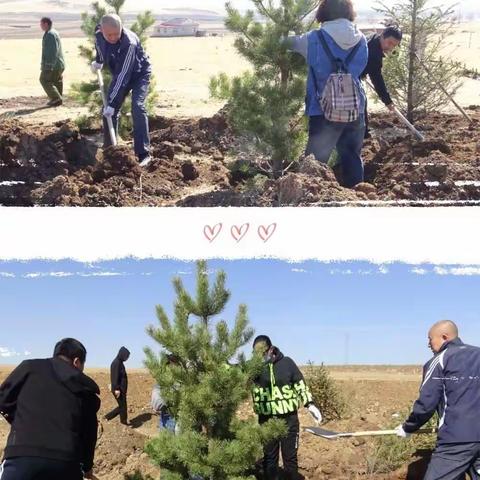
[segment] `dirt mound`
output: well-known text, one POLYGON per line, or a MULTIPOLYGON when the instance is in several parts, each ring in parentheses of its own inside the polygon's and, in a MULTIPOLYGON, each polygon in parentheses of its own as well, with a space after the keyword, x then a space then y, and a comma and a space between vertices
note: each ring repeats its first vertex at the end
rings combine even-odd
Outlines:
POLYGON ((480 201, 480 113, 473 112, 474 123, 470 125, 460 116, 436 114, 423 118, 417 125, 425 133, 426 141, 416 142, 396 119, 388 114, 372 115, 371 124, 374 137, 365 142, 363 153, 365 165, 365 183, 349 190, 341 186, 341 168, 337 166, 334 171, 310 158, 305 159, 278 181, 268 177, 266 160, 249 153, 238 154, 243 140, 235 137, 227 121, 224 111, 210 118, 194 119, 177 119, 158 117, 151 119, 152 163, 145 169, 141 169, 128 144, 98 152, 94 141, 84 136, 70 124, 34 128, 16 121, 4 122, 0 127, 0 204, 13 205, 128 206, 222 206, 342 205, 348 202, 408 201, 412 203, 441 200, 459 204, 466 201, 480 201))
POLYGON ((418 142, 408 136, 388 136, 388 131, 377 131, 380 141, 376 144, 372 141, 367 142, 365 150, 366 154, 365 173, 366 181, 374 185, 380 198, 384 200, 421 200, 432 201, 445 200, 461 202, 468 200, 480 200, 480 157, 477 150, 477 139, 480 132, 478 121, 470 125, 460 117, 435 114, 423 120, 421 125, 427 137, 426 141, 418 142))
POLYGON ((94 164, 97 150, 94 144, 83 137, 75 126, 69 123, 46 128, 27 126, 15 120, 0 123, 0 204, 8 204, 22 205, 30 203, 29 192, 35 186, 60 175, 68 176, 77 170, 94 164))

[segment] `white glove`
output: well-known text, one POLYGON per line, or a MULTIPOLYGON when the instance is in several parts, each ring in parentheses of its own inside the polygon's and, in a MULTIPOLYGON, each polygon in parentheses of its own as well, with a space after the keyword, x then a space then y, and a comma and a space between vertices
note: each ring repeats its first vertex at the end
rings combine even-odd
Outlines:
POLYGON ((115 111, 116 110, 112 107, 110 106, 106 106, 103 111, 103 115, 106 117, 112 117, 114 115, 115 111))
POLYGON ((94 60, 91 64, 91 69, 93 73, 95 73, 103 68, 103 64, 95 61, 94 60))
POLYGON ((320 424, 322 421, 322 415, 320 411, 314 404, 310 404, 308 407, 308 409, 310 413, 314 419, 317 424, 320 424))
POLYGON ((407 438, 412 434, 405 432, 404 428, 403 430, 403 425, 399 425, 399 426, 395 428, 396 435, 399 437, 403 438, 407 438))

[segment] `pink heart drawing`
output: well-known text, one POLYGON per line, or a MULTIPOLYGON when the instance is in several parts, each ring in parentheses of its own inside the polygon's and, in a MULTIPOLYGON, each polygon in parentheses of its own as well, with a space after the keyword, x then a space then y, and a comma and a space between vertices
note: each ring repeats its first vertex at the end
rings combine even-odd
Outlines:
POLYGON ((233 238, 237 241, 237 243, 241 241, 249 231, 250 226, 249 222, 244 224, 240 226, 234 225, 231 228, 231 234, 233 238))
POLYGON ((223 223, 219 223, 214 226, 206 225, 205 225, 203 233, 207 240, 211 243, 217 238, 221 231, 223 227, 223 223))
POLYGON ((277 227, 277 223, 273 223, 268 226, 265 226, 261 225, 258 229, 258 234, 263 241, 266 242, 272 237, 275 232, 277 227))

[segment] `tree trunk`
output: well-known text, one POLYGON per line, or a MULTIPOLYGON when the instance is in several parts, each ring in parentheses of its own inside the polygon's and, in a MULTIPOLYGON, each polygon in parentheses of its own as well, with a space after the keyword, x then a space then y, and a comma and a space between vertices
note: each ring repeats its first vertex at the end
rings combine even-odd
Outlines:
POLYGON ((407 118, 411 123, 414 120, 413 115, 415 107, 414 94, 414 85, 416 62, 415 56, 417 44, 417 22, 418 4, 418 0, 411 0, 412 4, 411 29, 410 47, 409 54, 408 88, 407 93, 407 118))

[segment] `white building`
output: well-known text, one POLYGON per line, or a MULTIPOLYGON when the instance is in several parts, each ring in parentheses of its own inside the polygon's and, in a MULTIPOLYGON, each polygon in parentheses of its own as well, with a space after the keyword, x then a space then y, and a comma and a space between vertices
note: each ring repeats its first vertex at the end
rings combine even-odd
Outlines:
POLYGON ((196 36, 199 29, 199 24, 190 19, 186 18, 175 18, 156 25, 155 24, 152 34, 153 37, 167 37, 190 36, 196 36))

